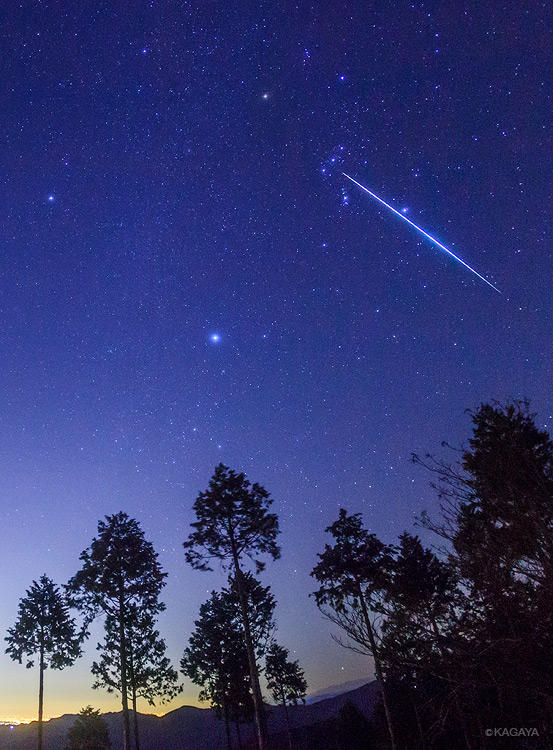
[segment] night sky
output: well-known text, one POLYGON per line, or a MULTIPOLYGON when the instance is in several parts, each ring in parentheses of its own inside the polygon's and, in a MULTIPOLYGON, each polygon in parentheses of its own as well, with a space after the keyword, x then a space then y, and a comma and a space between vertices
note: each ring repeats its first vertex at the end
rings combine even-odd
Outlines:
MULTIPOLYGON (((103 515, 123 510, 139 520, 169 574, 161 627, 173 659, 179 661, 200 604, 224 576, 193 571, 185 564, 182 543, 188 534, 192 503, 220 460, 268 488, 281 522, 282 559, 262 574, 278 599, 279 640, 301 660, 312 691, 368 674, 364 659, 335 645, 312 599, 310 572, 340 505, 362 514, 369 529, 391 543, 422 509, 437 510, 427 474, 410 463, 411 451, 442 453, 441 440, 459 444, 469 435, 468 409, 489 398, 530 397, 541 424, 551 425, 552 229, 551 15, 546 2, 446 2, 185 2, 181 0, 25 0, 0 7, 2 38, 0 337, 0 496, 3 510, 1 634, 15 621, 19 596, 44 572, 62 584, 73 574, 103 515), (340 175, 346 171, 445 244, 503 292, 501 296, 340 175)), ((46 716, 78 711, 85 703, 117 711, 119 699, 91 689, 90 667, 100 628, 75 668, 46 675, 46 716)), ((0 656, 0 717, 32 718, 36 711, 37 673, 0 656)), ((196 701, 198 689, 188 683, 175 706, 196 701)))

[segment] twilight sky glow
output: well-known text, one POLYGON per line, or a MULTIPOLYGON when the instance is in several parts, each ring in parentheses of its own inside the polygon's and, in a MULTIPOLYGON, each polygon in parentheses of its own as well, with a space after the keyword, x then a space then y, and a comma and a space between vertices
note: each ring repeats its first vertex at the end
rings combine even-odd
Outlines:
MULTIPOLYGON (((423 508, 437 508, 426 475, 409 463, 410 452, 440 451, 440 440, 458 443, 469 434, 465 409, 490 398, 530 397, 541 421, 551 427, 552 229, 551 10, 540 2, 289 2, 150 0, 24 0, 2 4, 2 125, 0 494, 3 512, 1 634, 15 620, 18 598, 43 571, 61 583, 70 578, 103 515, 123 510, 139 520, 169 573, 161 628, 175 662, 179 660, 200 604, 222 576, 189 570, 182 551, 194 499, 220 460, 269 489, 281 520, 283 557, 263 574, 278 599, 279 640, 301 660, 312 690, 363 676, 368 668, 359 657, 336 646, 308 593, 314 588, 309 573, 340 505, 363 513, 366 524, 386 541, 393 541, 423 508), (341 171, 350 173, 476 268, 504 293, 500 296, 346 180, 341 171)), ((76 712, 85 704, 118 709, 117 699, 91 689, 90 665, 99 631, 75 668, 47 676, 45 715, 76 712)), ((0 717, 35 717, 37 674, 0 655, 0 717)), ((188 684, 177 704, 195 701, 198 689, 188 684)))

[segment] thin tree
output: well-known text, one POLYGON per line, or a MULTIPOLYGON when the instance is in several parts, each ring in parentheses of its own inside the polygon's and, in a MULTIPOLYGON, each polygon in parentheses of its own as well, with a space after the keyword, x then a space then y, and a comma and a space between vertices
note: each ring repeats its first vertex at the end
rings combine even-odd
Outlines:
MULTIPOLYGON (((326 529, 334 539, 333 547, 327 544, 311 574, 320 583, 320 588, 313 593, 317 606, 325 616, 344 631, 356 646, 347 646, 373 657, 376 678, 381 692, 392 749, 397 747, 387 691, 377 643, 377 635, 370 614, 380 604, 386 585, 392 560, 390 547, 382 543, 374 534, 370 534, 363 526, 360 513, 348 515, 345 509, 340 509, 338 520, 326 529)), ((348 645, 339 640, 340 645, 348 645)))
POLYGON ((43 722, 44 672, 48 667, 60 670, 73 664, 81 653, 81 638, 77 632, 74 619, 70 617, 67 601, 63 594, 50 578, 43 574, 38 582, 33 581, 31 586, 19 603, 17 620, 14 626, 8 630, 6 653, 14 660, 22 663, 23 657, 30 657, 25 664, 30 669, 38 656, 39 676, 38 719, 38 750, 42 750, 43 742, 43 722))
POLYGON ((273 699, 283 704, 285 715, 289 746, 290 750, 293 748, 291 726, 288 708, 289 704, 297 705, 299 701, 304 702, 307 689, 307 683, 298 661, 289 661, 288 656, 288 650, 273 641, 266 655, 266 669, 267 687, 271 691, 273 699))
MULTIPOLYGON (((127 614, 127 653, 128 679, 132 702, 134 739, 135 750, 140 750, 137 704, 137 699, 141 698, 147 701, 149 705, 155 706, 157 701, 164 703, 175 697, 183 689, 178 683, 178 675, 166 654, 166 645, 156 627, 155 617, 149 611, 131 606, 127 614)), ((119 642, 117 622, 115 618, 107 615, 105 623, 105 640, 97 646, 100 656, 99 660, 93 662, 91 671, 96 678, 93 688, 105 687, 108 692, 121 692, 121 668, 119 654, 119 642)))
POLYGON ((68 732, 66 750, 111 750, 112 746, 110 740, 108 727, 99 710, 94 710, 90 705, 81 709, 78 716, 68 732))
POLYGON ((98 523, 98 536, 92 540, 90 547, 81 553, 82 567, 68 583, 67 588, 72 604, 84 614, 87 623, 100 614, 104 615, 111 633, 116 633, 119 662, 119 679, 122 705, 124 750, 130 750, 130 724, 128 699, 130 684, 130 669, 128 658, 132 624, 132 613, 142 609, 154 615, 166 608, 159 598, 167 574, 163 572, 152 544, 146 540, 139 524, 125 513, 121 512, 98 523))
POLYGON ((197 569, 211 571, 210 562, 215 558, 232 571, 239 599, 255 712, 258 746, 260 750, 267 750, 267 726, 259 679, 259 674, 244 587, 244 568, 245 558, 253 559, 258 573, 264 566, 259 555, 266 555, 276 560, 280 555, 280 549, 276 542, 279 531, 277 515, 269 512, 272 501, 267 491, 257 483, 251 484, 242 473, 237 473, 220 463, 216 468, 207 490, 199 494, 193 506, 197 520, 191 524, 194 530, 184 544, 187 562, 197 569))

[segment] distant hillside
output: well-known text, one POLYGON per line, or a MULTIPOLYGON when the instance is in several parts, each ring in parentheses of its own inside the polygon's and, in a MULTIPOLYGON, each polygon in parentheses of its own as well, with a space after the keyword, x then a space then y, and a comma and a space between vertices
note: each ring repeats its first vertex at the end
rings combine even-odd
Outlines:
POLYGON ((352 691, 368 683, 366 679, 350 681, 327 687, 307 696, 306 703, 310 704, 340 695, 340 694, 352 691))
MULTIPOLYGON (((147 714, 139 714, 139 721, 141 750, 227 750, 223 723, 216 717, 213 709, 204 709, 188 706, 184 706, 160 717, 147 714)), ((346 702, 351 701, 370 719, 378 701, 376 683, 371 683, 354 690, 304 706, 290 707, 291 725, 296 728, 315 726, 334 717, 346 702)), ((26 725, 20 725, 11 730, 7 727, 0 727, 0 750, 33 750, 36 746, 36 722, 26 725)), ((64 715, 44 723, 44 750, 63 750, 68 729, 75 719, 75 715, 64 715)), ((114 750, 122 750, 121 730, 121 713, 107 713, 104 717, 109 727, 114 750)), ((281 735, 285 730, 284 715, 281 707, 267 706, 270 735, 281 735)), ((253 727, 241 725, 241 732, 244 749, 254 741, 253 727)))

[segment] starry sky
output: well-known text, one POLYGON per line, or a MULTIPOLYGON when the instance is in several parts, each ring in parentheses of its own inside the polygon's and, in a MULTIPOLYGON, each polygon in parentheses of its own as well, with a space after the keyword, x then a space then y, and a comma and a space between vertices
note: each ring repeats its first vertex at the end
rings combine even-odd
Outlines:
MULTIPOLYGON (((529 397, 541 423, 551 426, 552 224, 551 8, 540 2, 338 2, 134 0, 22 0, 0 6, 2 45, 0 332, 0 498, 3 514, 1 631, 14 623, 19 596, 44 572, 62 584, 77 570, 79 553, 91 542, 99 518, 122 509, 139 520, 169 574, 161 626, 172 658, 178 662, 201 602, 224 577, 189 570, 182 551, 195 498, 220 460, 267 486, 281 521, 282 558, 262 574, 276 594, 280 641, 299 658, 313 690, 366 675, 368 667, 359 656, 337 647, 308 593, 315 588, 309 574, 340 506, 362 513, 367 527, 391 543, 422 509, 438 508, 425 473, 410 463, 411 452, 440 452, 442 439, 459 444, 469 436, 468 408, 491 398, 529 397), (446 245, 502 291, 501 296, 341 176, 349 173, 446 245)), ((47 675, 45 714, 76 712, 86 703, 117 710, 117 699, 91 689, 90 667, 100 628, 75 668, 47 675)), ((33 718, 38 675, 1 655, 0 718, 33 718)), ((175 706, 196 701, 198 689, 188 683, 175 706)))

